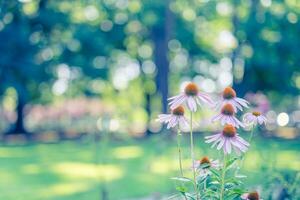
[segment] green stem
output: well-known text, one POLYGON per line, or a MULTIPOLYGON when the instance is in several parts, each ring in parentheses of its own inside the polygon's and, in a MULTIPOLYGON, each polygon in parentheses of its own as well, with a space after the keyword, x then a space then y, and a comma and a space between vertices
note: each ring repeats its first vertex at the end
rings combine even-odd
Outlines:
POLYGON ((226 156, 224 153, 223 162, 223 166, 221 180, 221 187, 220 196, 220 200, 224 200, 224 191, 225 183, 226 167, 226 156))
POLYGON ((193 172, 194 188, 196 195, 196 199, 199 200, 200 200, 199 194, 197 190, 196 174, 196 170, 194 166, 194 150, 193 133, 193 121, 192 123, 193 118, 193 114, 191 111, 190 116, 190 137, 191 153, 192 164, 193 172))
POLYGON ((179 162, 180 172, 182 177, 184 176, 183 172, 182 161, 181 144, 181 141, 180 140, 181 134, 179 126, 178 125, 177 138, 178 156, 179 162))
POLYGON ((98 174, 98 167, 99 163, 104 164, 106 164, 106 156, 105 156, 108 151, 107 151, 109 139, 109 136, 107 132, 103 131, 102 133, 102 137, 100 139, 100 135, 96 133, 95 132, 94 138, 95 148, 94 153, 95 151, 95 163, 96 179, 96 183, 97 187, 95 187, 100 189, 100 198, 104 200, 107 200, 108 198, 108 192, 106 186, 106 178, 104 175, 102 182, 98 174), (99 152, 102 152, 102 158, 99 153, 99 152))
POLYGON ((94 159, 96 179, 95 181, 96 183, 96 188, 100 187, 101 189, 100 179, 98 173, 99 156, 99 146, 98 146, 99 144, 98 139, 99 141, 99 136, 97 132, 95 132, 93 136, 94 147, 93 152, 94 150, 94 159))
MULTIPOLYGON (((240 165, 237 170, 237 171, 243 167, 246 153, 244 153, 241 160, 240 165)), ((252 124, 251 132, 249 138, 249 145, 251 143, 254 133, 254 127, 252 124)))
POLYGON ((254 129, 255 129, 254 125, 252 125, 252 128, 249 139, 249 145, 251 143, 254 133, 254 129))
MULTIPOLYGON (((180 169, 181 177, 184 177, 182 164, 182 160, 181 145, 181 139, 180 141, 181 134, 179 124, 178 126, 177 137, 177 141, 178 155, 179 165, 180 169)), ((187 198, 184 193, 184 199, 187 200, 187 198)))

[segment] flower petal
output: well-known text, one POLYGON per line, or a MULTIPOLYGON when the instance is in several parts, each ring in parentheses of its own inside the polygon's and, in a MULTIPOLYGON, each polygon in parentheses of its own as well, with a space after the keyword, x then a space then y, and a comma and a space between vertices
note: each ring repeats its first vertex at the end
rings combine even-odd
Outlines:
POLYGON ((224 144, 227 140, 227 139, 223 137, 217 147, 217 150, 220 150, 224 144))
POLYGON ((197 111, 197 105, 195 99, 192 97, 188 97, 187 101, 187 105, 190 110, 190 111, 195 112, 197 111))

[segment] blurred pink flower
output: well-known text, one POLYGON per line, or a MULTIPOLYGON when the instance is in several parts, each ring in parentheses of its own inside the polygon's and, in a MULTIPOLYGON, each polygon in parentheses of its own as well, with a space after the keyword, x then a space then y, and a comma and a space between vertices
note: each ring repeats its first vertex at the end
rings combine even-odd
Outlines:
POLYGON ((261 124, 259 125, 266 124, 267 120, 267 118, 260 113, 261 112, 255 111, 253 112, 249 112, 244 115, 243 120, 245 124, 249 125, 253 124, 254 125, 261 124))
POLYGON ((255 108, 263 113, 265 113, 270 110, 270 103, 267 97, 267 96, 260 92, 256 92, 258 93, 249 93, 246 95, 246 99, 252 104, 253 104, 255 108))

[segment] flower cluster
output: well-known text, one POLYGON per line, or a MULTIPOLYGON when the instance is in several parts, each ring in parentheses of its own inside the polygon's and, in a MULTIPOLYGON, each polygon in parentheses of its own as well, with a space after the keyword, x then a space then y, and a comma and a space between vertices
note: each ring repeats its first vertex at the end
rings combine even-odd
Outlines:
POLYGON ((247 108, 249 103, 245 100, 236 96, 236 92, 230 87, 226 87, 223 92, 221 100, 220 100, 217 105, 219 108, 221 104, 222 106, 219 112, 212 120, 214 122, 219 120, 224 127, 222 132, 216 134, 211 136, 206 136, 206 143, 213 143, 212 147, 216 146, 219 151, 222 147, 225 154, 229 154, 232 152, 232 148, 239 156, 242 152, 246 152, 250 144, 238 135, 236 128, 245 127, 245 125, 239 120, 235 116, 239 109, 241 112, 245 106, 247 108))
POLYGON ((192 112, 196 112, 199 105, 200 106, 201 106, 205 104, 212 106, 213 106, 213 102, 210 96, 204 92, 200 92, 199 88, 198 87, 195 83, 190 83, 185 86, 184 92, 176 96, 169 98, 169 105, 171 110, 171 114, 161 114, 158 116, 158 120, 162 123, 166 123, 168 129, 177 125, 178 125, 183 128, 188 126, 188 122, 185 116, 184 117, 185 110, 183 106, 184 105, 192 112))
MULTIPOLYGON (((188 193, 182 184, 178 189, 185 199, 191 198, 196 200, 205 199, 214 199, 225 200, 226 195, 229 196, 239 195, 241 199, 258 200, 260 195, 256 192, 248 193, 247 192, 235 194, 231 191, 243 191, 234 188, 230 191, 225 187, 228 185, 235 185, 231 187, 237 187, 236 182, 230 183, 226 182, 226 173, 239 158, 243 160, 243 156, 250 147, 250 139, 247 141, 240 136, 238 128, 243 128, 247 126, 251 126, 253 130, 254 126, 265 124, 267 120, 259 111, 253 111, 245 114, 242 121, 238 120, 239 112, 248 109, 250 105, 248 101, 242 98, 237 97, 236 91, 230 87, 226 87, 223 91, 218 100, 213 101, 209 94, 200 91, 198 86, 194 83, 188 83, 185 87, 183 92, 173 97, 169 98, 170 114, 162 114, 158 116, 158 120, 162 123, 167 124, 167 129, 177 127, 178 133, 178 138, 180 138, 180 130, 189 126, 190 132, 190 144, 192 165, 193 175, 193 179, 188 179, 194 184, 194 193, 188 193), (199 106, 205 105, 215 108, 218 113, 212 118, 212 122, 219 122, 223 127, 222 131, 204 138, 206 143, 212 143, 212 148, 223 151, 223 162, 221 163, 206 156, 198 160, 194 160, 193 127, 193 113, 197 112, 199 106), (190 117, 189 121, 185 116, 185 108, 189 109, 190 117), (234 151, 234 153, 240 157, 230 157, 234 151), (220 187, 215 187, 212 183, 216 183, 220 187), (207 185, 208 180, 212 184, 207 185)), ((175 179, 186 181, 182 168, 180 140, 178 140, 179 164, 182 178, 175 179)), ((252 138, 252 130, 250 138, 252 138)))

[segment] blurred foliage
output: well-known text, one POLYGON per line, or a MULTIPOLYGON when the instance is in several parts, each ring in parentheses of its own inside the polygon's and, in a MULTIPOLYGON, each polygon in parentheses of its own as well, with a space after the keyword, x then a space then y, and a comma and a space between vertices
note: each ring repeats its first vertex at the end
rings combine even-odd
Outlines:
MULTIPOLYGON (((56 103, 65 99, 81 96, 99 96, 106 104, 115 106, 118 117, 127 118, 134 123, 145 123, 154 117, 161 108, 161 98, 166 99, 166 87, 173 93, 177 91, 180 85, 186 81, 193 80, 206 92, 218 92, 227 85, 233 84, 242 96, 248 91, 255 92, 264 91, 276 106, 284 107, 297 104, 295 96, 299 95, 300 81, 300 55, 296 54, 300 40, 298 36, 300 30, 299 18, 300 14, 300 3, 296 0, 249 0, 245 1, 233 0, 176 0, 172 1, 146 0, 78 0, 74 1, 64 0, 2 0, 0 14, 0 88, 4 108, 16 109, 19 103, 21 111, 27 103, 56 103), (6 103, 12 97, 16 103, 6 103)), ((20 117, 20 110, 16 113, 20 117)))

